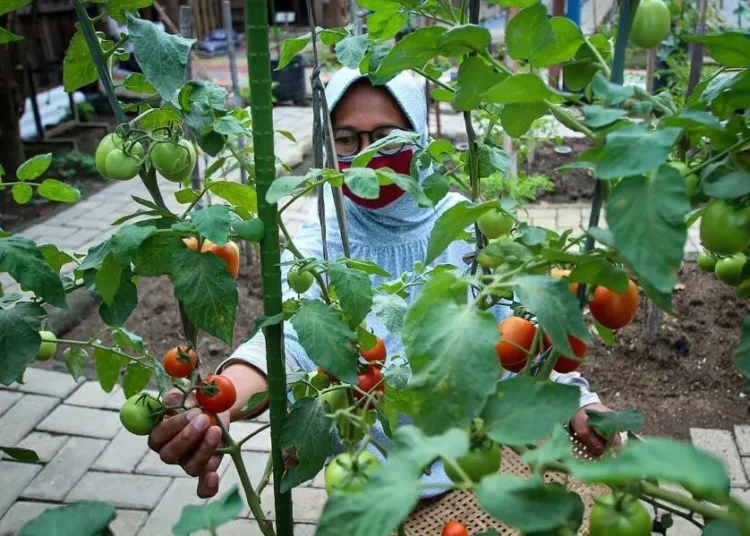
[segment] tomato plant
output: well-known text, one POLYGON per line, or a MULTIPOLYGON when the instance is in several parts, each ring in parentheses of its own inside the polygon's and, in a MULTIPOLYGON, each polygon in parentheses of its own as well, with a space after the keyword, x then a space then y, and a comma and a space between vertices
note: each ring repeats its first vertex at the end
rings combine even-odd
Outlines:
POLYGON ((174 182, 182 182, 190 177, 196 165, 197 159, 195 148, 192 143, 185 139, 181 139, 176 143, 173 141, 161 141, 154 144, 151 148, 149 153, 149 157, 154 168, 165 178, 174 182))
MULTIPOLYGON (((372 396, 377 396, 382 395, 385 391, 384 377, 379 366, 373 365, 368 365, 363 373, 357 374, 357 385, 359 389, 352 390, 352 394, 355 400, 360 401, 367 398, 363 393, 368 393, 372 396)), ((372 402, 368 399, 363 405, 366 410, 372 407, 372 402)))
POLYGON ((207 411, 213 413, 221 413, 228 410, 234 405, 237 395, 235 386, 231 380, 221 375, 209 375, 199 384, 196 395, 198 404, 207 411))
POLYGON ((468 531, 464 525, 458 521, 454 520, 450 520, 444 527, 442 531, 441 536, 469 536, 468 531))
POLYGON ((330 494, 336 492, 353 493, 357 493, 363 490, 368 480, 380 467, 380 463, 376 456, 366 451, 361 453, 356 457, 349 453, 345 452, 338 455, 329 463, 325 470, 325 485, 326 491, 330 494))
POLYGON ((106 178, 114 180, 128 180, 134 178, 138 173, 144 158, 144 152, 142 144, 138 142, 133 143, 129 143, 118 135, 113 133, 104 137, 97 148, 95 156, 95 161, 96 167, 100 174, 106 178))
POLYGON ((612 495, 607 495, 597 501, 590 514, 590 525, 589 529, 591 536, 650 536, 652 523, 647 510, 635 497, 625 496, 617 499, 612 495))
POLYGON ((588 304, 593 317, 602 325, 610 329, 618 329, 627 326, 634 318, 638 308, 639 299, 638 294, 638 289, 633 281, 629 280, 627 289, 624 293, 619 294, 603 286, 598 286, 594 291, 593 298, 588 304))
POLYGON ((287 278, 289 286, 298 294, 302 294, 309 290, 313 283, 314 277, 312 273, 308 270, 302 271, 295 269, 289 271, 287 278))
POLYGON ((124 427, 130 432, 136 435, 148 435, 161 420, 163 416, 163 410, 160 402, 149 395, 139 394, 129 397, 120 409, 119 416, 124 427))
POLYGON ((745 249, 750 241, 750 209, 737 209, 722 199, 715 199, 709 203, 702 213, 700 229, 701 242, 707 250, 720 255, 730 255, 740 252, 745 249))
POLYGON ((374 346, 367 349, 360 347, 360 355, 368 362, 382 366, 386 359, 387 353, 385 344, 382 338, 376 336, 376 341, 374 346))
POLYGON ((36 357, 37 360, 44 361, 51 359, 57 352, 57 348, 56 335, 49 331, 43 330, 38 333, 42 341, 37 352, 36 357))
POLYGON ((177 346, 167 351, 163 359, 163 365, 165 370, 168 375, 174 378, 184 378, 191 375, 198 365, 198 358, 197 353, 193 349, 186 346, 177 346))
POLYGON ((495 350, 499 358, 503 368, 514 372, 518 372, 523 369, 529 359, 529 355, 536 333, 536 327, 528 320, 518 317, 509 317, 501 322, 498 327, 500 334, 500 340, 495 346, 495 350))
POLYGON ((477 221, 477 224, 482 233, 490 239, 495 239, 508 234, 512 229, 515 223, 513 217, 497 210, 490 210, 481 215, 477 221))
POLYGON ((736 286, 742 282, 743 278, 743 270, 747 262, 746 254, 738 253, 728 257, 718 260, 715 265, 715 272, 718 279, 731 286, 736 286))
POLYGON ((671 24, 671 14, 669 8, 663 0, 641 0, 638 5, 630 35, 630 38, 633 43, 642 48, 649 49, 658 46, 666 37, 669 33, 671 24))

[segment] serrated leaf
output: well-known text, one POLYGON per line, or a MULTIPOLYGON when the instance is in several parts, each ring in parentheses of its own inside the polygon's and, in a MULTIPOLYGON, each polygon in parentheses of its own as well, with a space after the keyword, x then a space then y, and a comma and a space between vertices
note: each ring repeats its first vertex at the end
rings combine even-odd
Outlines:
POLYGON ((535 4, 520 11, 507 23, 506 36, 507 52, 510 57, 519 60, 533 59, 536 54, 555 41, 555 35, 548 19, 546 6, 542 4, 535 4))
POLYGON ((171 273, 171 262, 173 252, 185 247, 180 235, 177 233, 166 233, 160 232, 152 235, 145 239, 138 247, 133 258, 134 272, 139 275, 148 276, 157 276, 171 273))
POLYGON ((102 319, 107 325, 117 327, 122 326, 132 313, 138 302, 137 288, 132 279, 133 275, 129 268, 125 268, 122 275, 119 285, 111 306, 103 302, 99 305, 99 314, 102 319))
POLYGON ((351 35, 336 43, 335 48, 335 52, 338 59, 344 66, 354 69, 358 67, 365 55, 367 48, 367 34, 355 36, 351 35))
POLYGON ((213 255, 202 255, 193 250, 181 249, 173 252, 172 257, 173 274, 172 275, 175 297, 183 302, 188 319, 197 327, 221 339, 227 344, 231 344, 238 301, 237 283, 231 277, 223 260, 213 255))
POLYGON ((53 179, 45 179, 40 185, 37 190, 38 194, 43 197, 50 200, 59 202, 72 203, 78 202, 81 198, 81 194, 79 190, 60 181, 53 179))
POLYGON ((34 242, 20 236, 9 236, 0 239, 0 271, 7 272, 24 287, 32 291, 49 303, 59 308, 67 308, 64 289, 59 276, 47 263, 34 242))
POLYGON ((63 354, 63 360, 74 380, 78 380, 84 373, 88 366, 89 356, 85 349, 78 347, 67 347, 63 354))
POLYGON ((624 432, 636 432, 642 428, 644 422, 643 417, 639 411, 634 409, 625 411, 617 412, 613 411, 603 412, 591 410, 586 410, 588 417, 587 424, 593 428, 599 435, 608 440, 612 439, 617 433, 624 432))
POLYGON ((681 129, 672 127, 650 132, 642 124, 633 124, 609 133, 606 137, 606 143, 596 165, 595 176, 600 179, 613 179, 623 177, 632 177, 655 169, 666 161, 674 145, 682 133, 681 129))
POLYGON ((106 392, 111 392, 120 376, 120 371, 125 362, 125 358, 105 348, 97 347, 93 351, 93 355, 97 377, 102 388, 106 392))
POLYGON ((311 34, 308 33, 302 36, 294 38, 288 38, 283 41, 278 64, 275 70, 278 71, 286 67, 294 58, 301 51, 308 45, 311 39, 311 34))
POLYGON ((347 319, 349 326, 353 329, 365 319, 373 303, 372 286, 370 278, 365 272, 347 267, 341 264, 334 263, 329 265, 329 275, 342 309, 347 319))
POLYGON ((134 362, 130 362, 127 366, 123 377, 122 384, 126 399, 139 393, 146 388, 151 377, 152 373, 151 369, 134 362))
POLYGON ((30 302, 17 302, 13 308, 0 308, 0 384, 10 385, 22 374, 28 364, 33 361, 42 342, 39 333, 42 320, 46 317, 46 313, 40 306, 30 302))
POLYGON ((408 306, 405 300, 396 294, 391 294, 379 293, 374 296, 372 310, 393 336, 400 336, 403 326, 404 318, 408 306))
MULTIPOLYGON (((125 88, 136 93, 147 94, 151 95, 156 93, 156 90, 153 86, 142 73, 130 73, 125 79, 123 83, 125 88)), ((144 0, 150 2, 153 0, 144 0)))
POLYGON ((209 185, 210 191, 214 194, 235 206, 241 207, 252 213, 257 213, 257 194, 253 186, 226 181, 216 181, 209 185))
POLYGON ((47 509, 38 516, 24 524, 17 536, 32 536, 55 535, 63 536, 84 535, 104 535, 112 532, 107 529, 117 515, 115 508, 108 503, 96 501, 80 501, 68 505, 47 509))
POLYGON ((107 11, 114 19, 121 23, 125 22, 126 18, 125 13, 126 11, 137 12, 141 9, 151 6, 155 0, 107 0, 107 11))
POLYGON ((333 453, 332 419, 328 416, 325 407, 318 398, 304 398, 295 402, 284 422, 280 444, 281 450, 295 449, 299 464, 291 469, 286 470, 281 483, 281 489, 286 492, 314 478, 323 468, 327 458, 333 453))
POLYGON ((183 84, 191 47, 195 40, 183 38, 179 36, 168 34, 150 21, 141 20, 128 13, 128 29, 130 41, 133 45, 135 58, 143 73, 160 95, 167 101, 172 102, 177 98, 177 92, 183 84))
POLYGON ((191 220, 201 235, 217 245, 222 245, 227 244, 230 227, 232 223, 231 215, 227 206, 223 205, 213 205, 191 214, 191 220))
POLYGON ((535 442, 551 434, 554 428, 568 422, 579 409, 580 390, 575 386, 559 384, 526 376, 518 377, 498 383, 495 395, 490 398, 481 415, 488 430, 488 435, 492 440, 502 444, 515 445, 523 445, 535 442))
POLYGON ((406 23, 408 19, 407 13, 400 11, 398 7, 391 9, 382 9, 368 15, 366 20, 367 22, 367 32, 369 37, 375 39, 386 40, 391 39, 396 36, 406 23))
POLYGON ((50 153, 37 155, 27 160, 19 166, 16 172, 17 178, 22 181, 33 180, 37 178, 47 171, 52 161, 52 154, 50 153))
POLYGON ((349 168, 344 170, 344 181, 354 194, 363 199, 377 199, 380 192, 380 186, 375 169, 364 167, 349 168))
POLYGON ((172 533, 176 536, 188 536, 202 529, 206 529, 215 533, 218 527, 233 520, 238 517, 244 507, 244 503, 236 483, 228 492, 218 499, 199 505, 186 505, 183 509, 180 517, 177 522, 172 528, 172 533))
POLYGON ((115 260, 111 252, 105 259, 102 265, 97 272, 95 280, 97 290, 106 304, 111 306, 120 283, 123 270, 121 265, 115 260))
POLYGON ((32 199, 33 195, 33 190, 31 186, 27 184, 16 184, 12 186, 11 192, 13 199, 16 203, 22 205, 28 203, 32 199))
POLYGON ((117 262, 123 266, 128 265, 143 242, 156 232, 156 227, 149 225, 142 225, 134 224, 130 225, 121 226, 117 231, 110 239, 111 252, 117 262))
POLYGON ((344 323, 336 312, 329 307, 318 301, 302 300, 302 305, 291 321, 303 347, 312 361, 337 377, 349 383, 356 383, 355 367, 359 354, 357 348, 357 338, 349 327, 344 323))

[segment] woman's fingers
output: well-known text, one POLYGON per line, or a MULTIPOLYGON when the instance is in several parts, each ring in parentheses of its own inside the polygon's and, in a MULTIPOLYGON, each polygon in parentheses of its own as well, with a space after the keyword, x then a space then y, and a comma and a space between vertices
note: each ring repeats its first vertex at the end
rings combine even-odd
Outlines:
POLYGON ((206 465, 203 471, 199 474, 198 479, 197 495, 202 498, 209 498, 214 496, 218 493, 220 480, 217 472, 221 462, 221 456, 217 455, 212 457, 206 465))
POLYGON ((198 409, 194 409, 165 418, 149 435, 148 444, 151 449, 158 452, 165 446, 178 436, 196 417, 203 413, 198 409))
MULTIPOLYGON (((177 463, 185 457, 187 453, 197 448, 200 443, 203 439, 210 424, 209 417, 198 410, 198 414, 175 436, 165 445, 159 451, 160 457, 165 463, 172 464, 177 463)), ((173 419, 180 419, 182 414, 172 418, 173 419)), ((196 410, 189 410, 186 415, 196 410)))
POLYGON ((216 452, 217 448, 221 442, 222 437, 220 428, 217 426, 211 426, 206 432, 198 448, 190 456, 187 462, 181 464, 186 473, 191 476, 197 476, 202 473, 216 452))

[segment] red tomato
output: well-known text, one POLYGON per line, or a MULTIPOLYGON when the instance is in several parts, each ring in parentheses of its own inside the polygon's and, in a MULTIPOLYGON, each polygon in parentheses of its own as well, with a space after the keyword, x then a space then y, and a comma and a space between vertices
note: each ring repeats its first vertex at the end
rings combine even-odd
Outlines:
POLYGON ((376 338, 376 344, 372 348, 368 349, 360 348, 360 355, 367 361, 375 364, 378 366, 382 367, 386 359, 387 351, 383 340, 379 337, 376 338))
POLYGON ((444 527, 441 536, 469 536, 468 530, 466 528, 463 524, 455 520, 450 520, 444 527))
POLYGON ((638 290, 634 282, 631 280, 625 293, 618 294, 602 286, 597 286, 594 291, 593 298, 589 303, 589 308, 596 321, 602 325, 610 329, 618 329, 626 326, 631 323, 637 311, 639 299, 638 294, 638 290))
MULTIPOLYGON (((359 389, 372 395, 377 396, 385 392, 385 385, 383 381, 383 375, 379 367, 375 366, 368 366, 365 372, 357 376, 359 389)), ((352 393, 355 400, 360 400, 366 398, 365 396, 358 391, 353 389, 352 393)), ((372 405, 368 399, 365 409, 371 409, 372 405)))
MULTIPOLYGON (((568 373, 574 371, 579 368, 582 362, 560 354, 554 367, 554 370, 560 373, 568 373)), ((582 359, 585 358, 587 349, 586 344, 573 336, 569 335, 568 340, 575 356, 582 359)), ((546 333, 543 333, 543 351, 552 346, 551 342, 546 333)))
POLYGON ((199 385, 197 389, 196 396, 198 404, 207 411, 213 413, 221 413, 230 409, 236 400, 236 390, 234 384, 230 379, 220 375, 209 375, 199 385))
POLYGON ((515 316, 504 319, 499 325, 500 341, 495 345, 496 352, 500 360, 503 367, 507 370, 514 372, 519 372, 524 368, 529 357, 528 352, 531 348, 536 332, 536 327, 528 320, 515 316))
POLYGON ((198 357, 195 351, 185 345, 172 348, 166 352, 163 361, 164 368, 167 374, 174 378, 182 378, 189 377, 198 365, 198 357))

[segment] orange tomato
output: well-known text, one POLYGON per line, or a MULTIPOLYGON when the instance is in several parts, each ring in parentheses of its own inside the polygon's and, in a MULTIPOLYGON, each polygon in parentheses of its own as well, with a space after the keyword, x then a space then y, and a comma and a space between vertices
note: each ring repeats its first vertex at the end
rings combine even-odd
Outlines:
MULTIPOLYGON (((570 275, 571 271, 566 269, 552 268, 550 271, 550 276, 557 278, 566 278, 570 275)), ((569 284, 569 288, 571 292, 575 295, 577 295, 578 289, 578 282, 574 282, 569 284)))
POLYGON ((460 522, 455 520, 451 520, 443 528, 441 536, 469 536, 467 528, 460 522))
POLYGON ((531 348, 536 332, 536 327, 528 320, 515 316, 504 319, 499 325, 500 339, 495 348, 502 365, 507 370, 514 372, 518 372, 523 369, 529 357, 528 352, 531 348))
POLYGON ((163 359, 164 368, 167 374, 174 378, 182 378, 189 377, 198 365, 198 354, 192 349, 184 345, 175 347, 167 351, 163 359))
MULTIPOLYGON (((206 239, 201 248, 201 253, 205 253, 209 252, 222 259, 226 262, 230 274, 233 279, 237 279, 239 272, 239 247, 235 242, 230 241, 226 244, 221 246, 217 245, 206 239)), ((190 249, 197 250, 198 240, 194 237, 184 238, 183 243, 190 249)))
POLYGON ((382 367, 382 366, 386 359, 387 351, 383 340, 379 337, 376 338, 376 344, 372 348, 368 349, 360 348, 360 355, 367 361, 372 363, 376 366, 382 367))
MULTIPOLYGON (((560 373, 568 373, 576 370, 583 362, 571 358, 561 354, 558 359, 554 367, 554 370, 560 373)), ((575 356, 581 359, 584 359, 586 355, 587 347, 584 342, 570 335, 568 335, 568 341, 575 356)), ((551 342, 546 333, 543 333, 543 342, 542 347, 544 351, 552 346, 551 342)))
POLYGON ((618 294, 602 286, 598 286, 594 291, 593 298, 589 303, 589 308, 593 316, 596 320, 600 324, 610 329, 618 329, 626 326, 631 323, 637 311, 639 301, 638 290, 634 282, 630 279, 627 291, 622 294, 618 294))

